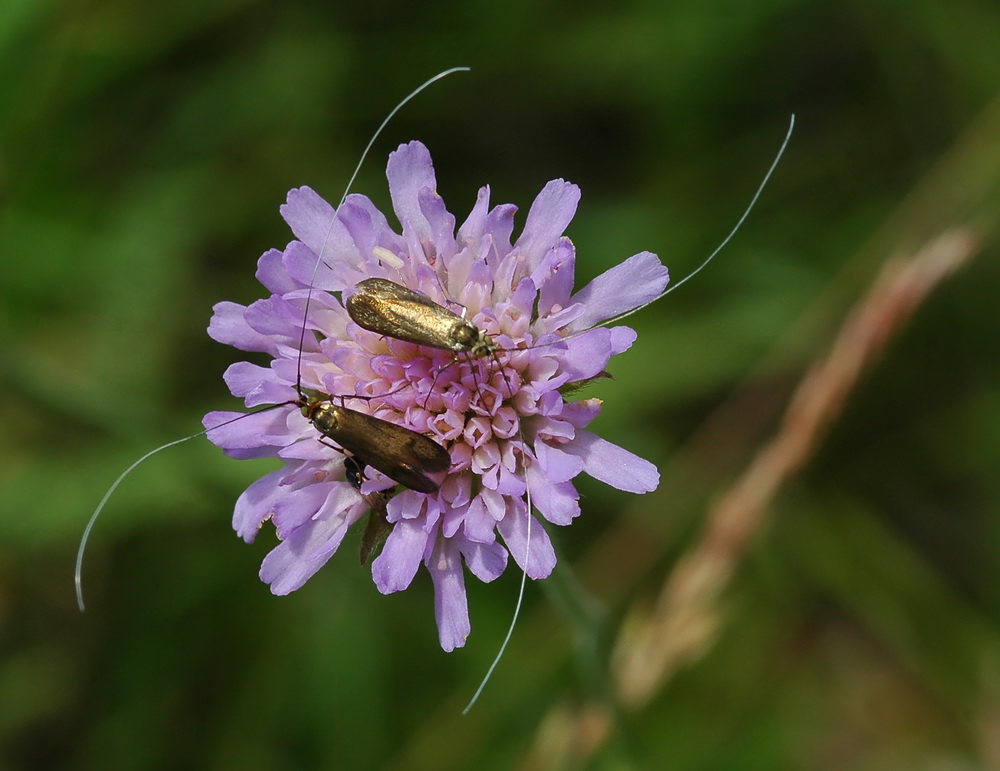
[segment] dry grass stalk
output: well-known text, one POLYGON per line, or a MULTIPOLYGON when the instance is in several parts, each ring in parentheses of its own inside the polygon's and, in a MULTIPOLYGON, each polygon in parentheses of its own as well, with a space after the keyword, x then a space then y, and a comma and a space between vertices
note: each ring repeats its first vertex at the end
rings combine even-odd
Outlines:
POLYGON ((969 230, 951 230, 928 243, 911 259, 892 258, 886 263, 866 296, 852 309, 829 351, 808 370, 788 405, 778 434, 759 451, 741 477, 725 492, 709 515, 700 540, 668 576, 654 610, 641 626, 633 625, 628 635, 621 638, 617 649, 615 678, 621 703, 632 708, 644 706, 678 667, 703 654, 714 638, 719 619, 716 601, 746 552, 753 537, 764 527, 768 507, 784 483, 807 462, 864 372, 875 361, 892 335, 900 329, 935 286, 969 259, 977 249, 978 241, 969 230))

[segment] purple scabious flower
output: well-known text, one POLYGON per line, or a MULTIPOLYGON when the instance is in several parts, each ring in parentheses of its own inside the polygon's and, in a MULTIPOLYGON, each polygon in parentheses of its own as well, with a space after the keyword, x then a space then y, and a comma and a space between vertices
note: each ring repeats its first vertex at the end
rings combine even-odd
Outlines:
POLYGON ((301 399, 296 386, 345 399, 345 405, 430 436, 450 452, 452 468, 438 490, 430 495, 403 488, 388 499, 385 515, 392 529, 371 571, 382 594, 406 589, 422 563, 432 576, 440 643, 447 652, 463 645, 470 631, 463 564, 480 580, 490 582, 504 572, 509 554, 533 580, 548 577, 556 562, 552 543, 528 506, 553 525, 568 525, 581 511, 573 479, 582 472, 626 492, 643 493, 655 490, 660 477, 654 465, 586 430, 602 406, 597 398, 568 401, 563 394, 604 372, 611 357, 628 349, 637 337, 631 328, 596 326, 659 297, 668 282, 667 270, 653 253, 638 253, 573 293, 575 248, 563 232, 575 213, 579 188, 561 179, 549 182, 532 204, 520 236, 512 242, 515 205, 490 206, 488 186, 481 189, 469 216, 459 227, 438 193, 429 151, 413 141, 390 155, 386 174, 400 235, 365 195, 349 195, 337 211, 307 186, 292 190, 280 212, 296 237, 283 251, 269 250, 259 259, 257 277, 271 295, 246 307, 226 301, 215 306, 208 332, 216 341, 273 357, 266 368, 245 361, 231 365, 224 377, 231 391, 250 408, 286 403, 230 423, 240 413, 216 412, 204 416, 209 439, 233 458, 278 457, 285 465, 249 486, 235 505, 234 528, 245 541, 252 541, 265 520, 271 519, 281 542, 264 559, 259 576, 279 596, 298 589, 334 554, 351 525, 367 513, 372 492, 394 490, 397 484, 369 467, 360 492, 345 480, 344 455, 325 443, 294 402, 301 399), (476 359, 380 336, 354 325, 341 302, 361 280, 386 277, 466 316, 490 336, 498 349, 496 356, 476 359), (300 357, 300 339, 310 286, 305 338, 300 357))

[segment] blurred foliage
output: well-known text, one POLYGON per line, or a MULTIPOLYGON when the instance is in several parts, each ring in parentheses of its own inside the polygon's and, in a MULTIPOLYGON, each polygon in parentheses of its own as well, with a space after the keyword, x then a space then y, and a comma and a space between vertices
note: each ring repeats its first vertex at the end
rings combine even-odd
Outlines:
MULTIPOLYGON (((608 645, 631 602, 650 597, 688 545, 709 503, 770 433, 793 384, 885 259, 943 228, 973 220, 990 227, 1000 188, 1000 8, 986 0, 682 2, 324 3, 214 0, 162 2, 6 0, 0 9, 0 412, 5 440, 0 451, 0 768, 512 768, 557 725, 560 706, 606 693, 608 645), (564 176, 584 189, 571 234, 579 250, 579 284, 639 250, 655 250, 680 279, 722 240, 750 198, 795 111, 799 127, 784 161, 745 227, 707 272, 633 320, 641 336, 598 393, 607 403, 597 430, 663 467, 662 488, 642 498, 584 482, 584 513, 574 527, 554 533, 562 557, 556 577, 529 590, 524 618, 495 679, 468 718, 457 715, 497 650, 515 601, 514 571, 488 587, 469 580, 473 633, 465 650, 440 652, 426 574, 404 594, 381 597, 356 561, 354 540, 297 594, 274 599, 255 576, 273 536, 246 547, 228 527, 234 500, 268 465, 233 462, 201 439, 162 453, 124 482, 97 526, 86 565, 89 612, 77 614, 72 593, 73 556, 84 521, 116 474, 151 447, 197 431, 204 411, 234 406, 219 376, 239 354, 206 338, 213 303, 256 299, 255 258, 291 238, 277 210, 289 188, 307 183, 335 201, 373 130, 399 98, 430 74, 454 65, 472 66, 424 92, 388 126, 353 187, 386 207, 384 158, 398 143, 419 137, 432 151, 444 200, 461 220, 486 182, 495 200, 527 206, 547 180, 564 176)), ((990 241, 980 258, 930 299, 863 384, 815 460, 785 493, 724 600, 726 619, 715 646, 670 682, 650 708, 625 718, 587 767, 701 769, 887 769, 1000 767, 1000 425, 996 244, 990 241)))

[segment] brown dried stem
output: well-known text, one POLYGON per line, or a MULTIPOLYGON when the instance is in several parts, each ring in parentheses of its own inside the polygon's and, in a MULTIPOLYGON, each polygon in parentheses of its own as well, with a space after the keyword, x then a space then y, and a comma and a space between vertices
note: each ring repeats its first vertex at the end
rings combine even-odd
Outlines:
POLYGON ((900 329, 936 285, 970 258, 977 249, 978 239, 968 230, 950 230, 927 244, 911 259, 890 258, 866 295, 851 311, 828 352, 808 370, 789 403, 777 435, 760 450, 743 473, 717 503, 707 519, 700 541, 668 576, 653 612, 640 624, 632 623, 620 639, 615 658, 615 679, 622 704, 636 709, 647 703, 679 666, 703 654, 714 638, 718 623, 717 600, 746 552, 753 537, 766 525, 768 508, 783 484, 807 462, 864 372, 880 354, 890 337, 900 329))

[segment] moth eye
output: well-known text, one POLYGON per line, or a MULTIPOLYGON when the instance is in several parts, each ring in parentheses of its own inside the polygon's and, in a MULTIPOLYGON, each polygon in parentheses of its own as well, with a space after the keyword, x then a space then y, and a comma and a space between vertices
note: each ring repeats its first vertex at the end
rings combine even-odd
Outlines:
POLYGON ((496 347, 489 338, 484 335, 482 335, 474 341, 474 342, 471 346, 471 352, 473 356, 479 357, 489 355, 494 355, 496 351, 496 347))

